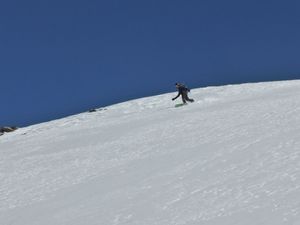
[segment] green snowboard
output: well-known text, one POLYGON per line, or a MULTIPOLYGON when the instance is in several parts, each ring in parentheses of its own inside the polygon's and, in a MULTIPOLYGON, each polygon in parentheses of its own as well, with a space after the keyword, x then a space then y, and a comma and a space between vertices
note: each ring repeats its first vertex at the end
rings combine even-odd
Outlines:
POLYGON ((187 105, 187 103, 179 103, 175 105, 175 107, 179 107, 187 105))

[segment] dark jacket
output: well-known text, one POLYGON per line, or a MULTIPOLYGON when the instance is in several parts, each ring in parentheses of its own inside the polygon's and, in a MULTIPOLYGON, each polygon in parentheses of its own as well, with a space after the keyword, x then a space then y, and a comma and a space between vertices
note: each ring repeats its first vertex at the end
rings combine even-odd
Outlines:
POLYGON ((179 94, 184 94, 182 93, 190 92, 190 89, 184 86, 180 86, 176 89, 178 89, 179 94))
POLYGON ((187 92, 191 92, 189 91, 191 90, 183 85, 179 85, 181 86, 177 87, 178 93, 178 95, 171 100, 173 100, 177 99, 180 95, 187 95, 187 92))

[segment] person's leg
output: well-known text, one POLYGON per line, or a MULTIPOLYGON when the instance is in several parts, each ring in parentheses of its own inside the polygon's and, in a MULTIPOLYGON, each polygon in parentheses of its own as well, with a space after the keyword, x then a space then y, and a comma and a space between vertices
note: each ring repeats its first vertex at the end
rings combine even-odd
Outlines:
POLYGON ((194 99, 191 99, 187 97, 187 99, 186 100, 190 102, 194 102, 194 99))
POLYGON ((189 99, 188 95, 186 94, 188 93, 183 93, 182 97, 184 98, 184 103, 186 103, 186 101, 193 102, 195 101, 193 99, 189 99))
POLYGON ((185 105, 186 103, 186 99, 185 94, 182 94, 182 100, 185 105))

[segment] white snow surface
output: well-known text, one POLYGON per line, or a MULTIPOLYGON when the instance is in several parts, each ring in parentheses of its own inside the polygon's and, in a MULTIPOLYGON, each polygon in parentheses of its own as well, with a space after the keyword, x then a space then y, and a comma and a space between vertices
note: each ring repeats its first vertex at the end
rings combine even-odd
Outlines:
POLYGON ((196 102, 175 109, 174 104, 182 99, 172 102, 175 92, 157 96, 144 98, 113 105, 93 113, 84 113, 57 120, 20 129, 12 133, 8 133, 0 137, 0 225, 180 225, 300 225, 300 79, 291 81, 271 82, 193 89, 190 95, 196 102))

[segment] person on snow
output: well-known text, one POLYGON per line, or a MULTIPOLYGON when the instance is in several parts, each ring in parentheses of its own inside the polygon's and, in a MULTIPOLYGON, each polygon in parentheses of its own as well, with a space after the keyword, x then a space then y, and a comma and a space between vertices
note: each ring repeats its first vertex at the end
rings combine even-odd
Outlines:
POLYGON ((173 101, 179 97, 180 95, 182 96, 182 100, 185 105, 186 103, 186 101, 193 102, 194 102, 194 100, 189 98, 188 96, 188 92, 190 92, 190 89, 188 88, 184 85, 179 83, 175 83, 176 88, 178 91, 178 95, 176 97, 172 98, 172 102, 173 101))

